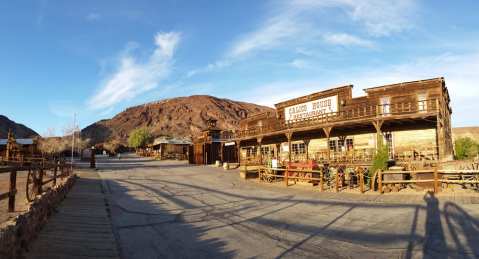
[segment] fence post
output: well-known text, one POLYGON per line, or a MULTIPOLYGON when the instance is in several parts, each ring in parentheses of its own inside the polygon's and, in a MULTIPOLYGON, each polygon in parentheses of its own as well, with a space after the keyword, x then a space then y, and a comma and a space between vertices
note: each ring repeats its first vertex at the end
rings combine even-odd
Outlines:
POLYGON ((379 193, 381 194, 383 193, 382 182, 382 170, 379 170, 378 173, 378 185, 379 193))
POLYGON ((339 192, 339 171, 338 171, 335 176, 335 192, 339 192))
POLYGON ((17 190, 16 189, 16 184, 17 172, 15 169, 12 169, 11 173, 10 171, 10 186, 9 191, 8 210, 10 212, 14 212, 15 210, 15 198, 17 190))
POLYGON ((43 164, 42 164, 39 169, 39 175, 37 181, 37 194, 40 195, 42 194, 43 176, 44 171, 43 170, 43 164))
POLYGON ((434 171, 434 193, 438 193, 439 191, 439 186, 438 171, 437 166, 434 171))
POLYGON ((363 193, 364 193, 364 172, 360 172, 359 177, 360 175, 360 192, 363 193))
POLYGON ((325 168, 321 169, 320 176, 320 191, 323 192, 324 190, 324 169, 325 168))
POLYGON ((284 176, 285 182, 286 187, 288 187, 288 177, 289 173, 287 169, 284 173, 286 174, 284 176))
POLYGON ((53 182, 53 186, 56 186, 57 180, 57 178, 58 164, 56 160, 54 162, 54 169, 53 182))

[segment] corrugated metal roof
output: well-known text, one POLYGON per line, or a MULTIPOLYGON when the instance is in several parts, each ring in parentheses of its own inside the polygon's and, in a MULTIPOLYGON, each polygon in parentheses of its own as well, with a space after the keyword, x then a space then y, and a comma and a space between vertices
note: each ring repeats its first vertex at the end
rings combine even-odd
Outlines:
MULTIPOLYGON (((34 140, 32 139, 16 139, 16 143, 20 145, 32 145, 34 142, 34 140)), ((0 139, 0 145, 6 145, 8 141, 7 139, 0 139)))

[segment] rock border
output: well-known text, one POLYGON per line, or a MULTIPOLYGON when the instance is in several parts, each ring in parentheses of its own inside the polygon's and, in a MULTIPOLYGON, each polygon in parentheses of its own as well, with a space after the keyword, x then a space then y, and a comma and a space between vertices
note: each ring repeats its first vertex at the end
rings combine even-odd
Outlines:
POLYGON ((30 204, 27 210, 14 218, 6 222, 3 227, 0 228, 0 258, 22 258, 23 253, 28 250, 30 243, 34 240, 41 229, 47 223, 50 216, 56 211, 56 207, 64 200, 67 194, 73 186, 76 179, 76 175, 71 175, 64 181, 63 181, 56 186, 37 196, 34 201, 30 204))

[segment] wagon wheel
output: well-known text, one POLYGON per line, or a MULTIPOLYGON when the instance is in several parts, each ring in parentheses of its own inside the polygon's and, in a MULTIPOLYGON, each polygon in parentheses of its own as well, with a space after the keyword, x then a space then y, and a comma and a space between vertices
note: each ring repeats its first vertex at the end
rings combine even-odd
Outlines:
POLYGON ((37 180, 38 170, 35 169, 31 170, 29 169, 27 178, 26 187, 26 197, 29 202, 33 201, 37 194, 37 189, 38 191, 37 184, 37 180))

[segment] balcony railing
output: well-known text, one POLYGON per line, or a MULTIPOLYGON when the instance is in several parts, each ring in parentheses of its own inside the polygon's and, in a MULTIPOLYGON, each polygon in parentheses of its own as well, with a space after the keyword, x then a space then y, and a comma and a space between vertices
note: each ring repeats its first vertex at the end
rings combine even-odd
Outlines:
POLYGON ((251 128, 245 130, 237 131, 235 137, 240 138, 254 136, 267 133, 310 126, 315 126, 323 124, 333 124, 339 122, 344 122, 364 119, 387 118, 393 119, 394 116, 403 115, 409 115, 436 112, 441 116, 443 115, 439 99, 430 99, 428 100, 409 102, 401 102, 378 105, 359 105, 351 107, 344 107, 340 112, 327 113, 320 116, 299 120, 293 122, 277 121, 264 125, 251 128))

